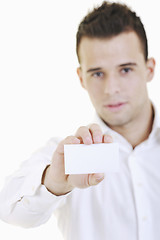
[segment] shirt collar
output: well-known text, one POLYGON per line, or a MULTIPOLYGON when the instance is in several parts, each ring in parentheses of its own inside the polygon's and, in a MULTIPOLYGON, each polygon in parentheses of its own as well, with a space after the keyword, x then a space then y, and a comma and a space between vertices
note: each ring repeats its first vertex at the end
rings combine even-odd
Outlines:
POLYGON ((154 112, 154 119, 153 123, 152 130, 149 137, 151 137, 155 135, 156 134, 158 134, 159 136, 160 132, 160 113, 158 108, 155 104, 155 103, 152 102, 152 104, 154 112))
POLYGON ((155 116, 154 117, 153 128, 156 127, 154 128, 159 128, 160 130, 160 113, 158 109, 154 103, 152 103, 152 104, 154 111, 155 116))

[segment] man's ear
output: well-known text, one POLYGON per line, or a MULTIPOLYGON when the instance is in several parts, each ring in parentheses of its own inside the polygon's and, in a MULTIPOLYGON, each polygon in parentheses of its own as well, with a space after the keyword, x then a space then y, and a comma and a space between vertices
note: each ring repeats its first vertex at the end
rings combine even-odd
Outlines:
POLYGON ((81 67, 78 67, 77 69, 77 73, 82 87, 85 89, 85 86, 84 81, 82 75, 82 71, 81 67))
POLYGON ((155 70, 155 67, 156 63, 154 58, 149 58, 147 61, 146 65, 147 67, 147 82, 149 82, 153 79, 155 70))

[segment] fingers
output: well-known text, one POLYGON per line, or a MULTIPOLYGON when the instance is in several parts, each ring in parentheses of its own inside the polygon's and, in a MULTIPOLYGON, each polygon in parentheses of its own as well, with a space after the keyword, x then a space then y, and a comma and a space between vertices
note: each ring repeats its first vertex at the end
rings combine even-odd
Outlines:
POLYGON ((101 129, 99 125, 97 124, 91 124, 90 126, 86 127, 87 126, 80 127, 76 133, 76 137, 80 139, 81 141, 81 143, 87 144, 98 143, 102 143, 103 134, 101 129))
POLYGON ((87 127, 88 126, 84 126, 80 127, 76 133, 76 136, 79 140, 80 138, 81 143, 88 144, 88 145, 94 143, 109 143, 113 142, 113 140, 111 136, 109 135, 104 134, 104 136, 101 129, 99 125, 97 124, 92 124, 87 127))
POLYGON ((97 124, 92 124, 92 126, 91 124, 89 128, 90 130, 92 136, 93 142, 94 143, 102 143, 103 134, 101 129, 99 125, 97 124))
POLYGON ((75 136, 80 139, 81 143, 88 144, 92 144, 92 137, 90 132, 88 128, 89 127, 83 126, 81 127, 77 130, 77 131, 75 136))
POLYGON ((89 144, 96 143, 111 143, 113 140, 111 136, 109 135, 103 135, 102 131, 99 125, 97 124, 91 124, 91 125, 87 127, 85 126, 80 127, 76 133, 76 135, 74 136, 69 136, 59 143, 58 148, 57 146, 56 152, 60 154, 64 154, 64 144, 79 144, 81 143, 89 145, 89 144))

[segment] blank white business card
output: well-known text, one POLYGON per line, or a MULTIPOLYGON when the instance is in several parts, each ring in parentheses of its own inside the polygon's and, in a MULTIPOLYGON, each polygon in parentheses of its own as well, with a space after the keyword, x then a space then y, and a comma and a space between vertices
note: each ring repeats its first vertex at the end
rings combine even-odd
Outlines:
POLYGON ((93 144, 89 145, 81 144, 70 144, 64 145, 64 150, 65 170, 65 174, 82 174, 97 173, 114 172, 118 172, 119 166, 119 148, 118 143, 101 143, 97 144, 93 144))

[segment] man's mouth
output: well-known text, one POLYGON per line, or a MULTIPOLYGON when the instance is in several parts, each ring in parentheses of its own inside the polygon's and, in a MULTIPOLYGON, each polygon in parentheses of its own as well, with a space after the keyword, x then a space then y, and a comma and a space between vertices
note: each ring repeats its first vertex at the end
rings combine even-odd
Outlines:
POLYGON ((121 110, 126 104, 126 102, 118 102, 116 103, 112 103, 105 105, 104 106, 104 107, 113 112, 121 110))

